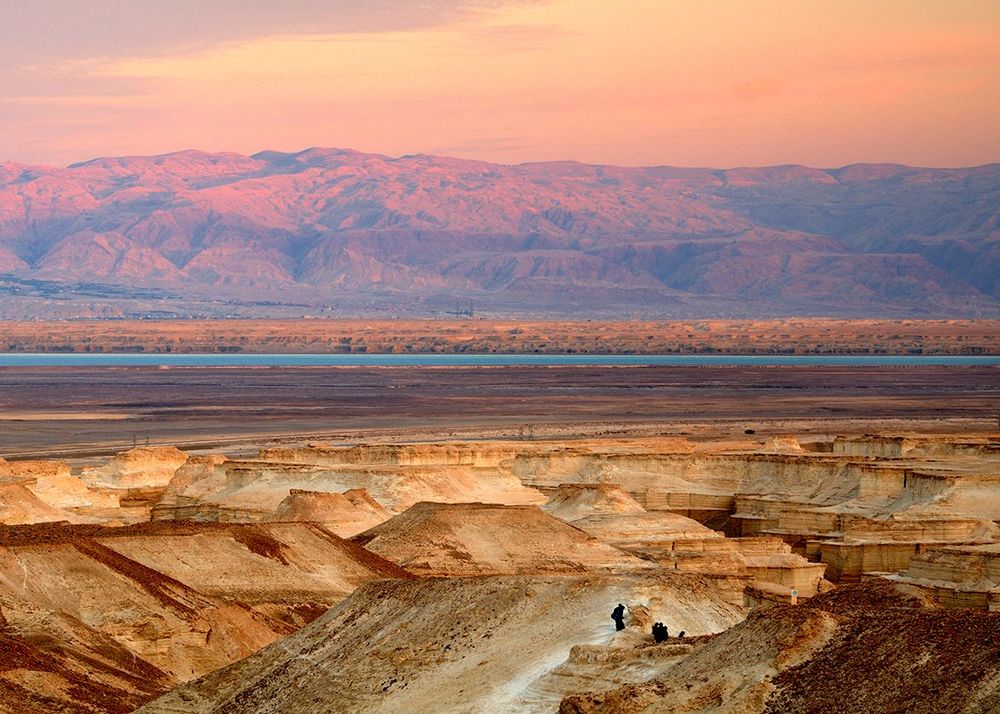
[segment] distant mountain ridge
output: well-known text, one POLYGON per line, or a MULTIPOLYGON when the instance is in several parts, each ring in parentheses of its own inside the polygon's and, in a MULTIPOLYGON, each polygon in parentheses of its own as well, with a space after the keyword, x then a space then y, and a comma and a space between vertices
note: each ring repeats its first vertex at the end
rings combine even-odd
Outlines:
POLYGON ((0 162, 0 317, 175 315, 432 315, 474 303, 476 312, 530 316, 757 317, 791 315, 1000 317, 1000 163, 958 170, 863 164, 828 170, 789 166, 720 170, 670 167, 628 168, 559 162, 507 165, 423 155, 395 158, 341 149, 311 149, 297 153, 263 152, 249 156, 188 151, 149 157, 103 158, 59 168, 0 162))

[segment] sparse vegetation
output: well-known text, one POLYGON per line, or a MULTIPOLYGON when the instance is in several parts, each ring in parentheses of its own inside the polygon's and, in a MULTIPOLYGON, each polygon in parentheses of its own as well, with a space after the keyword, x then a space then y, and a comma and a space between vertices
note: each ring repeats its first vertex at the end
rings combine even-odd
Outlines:
POLYGON ((8 352, 97 352, 196 353, 203 352, 284 353, 435 353, 662 354, 736 354, 759 355, 789 354, 1000 355, 1000 320, 931 320, 902 323, 892 320, 801 319, 640 322, 445 320, 199 320, 28 322, 4 322, 4 346, 8 352))

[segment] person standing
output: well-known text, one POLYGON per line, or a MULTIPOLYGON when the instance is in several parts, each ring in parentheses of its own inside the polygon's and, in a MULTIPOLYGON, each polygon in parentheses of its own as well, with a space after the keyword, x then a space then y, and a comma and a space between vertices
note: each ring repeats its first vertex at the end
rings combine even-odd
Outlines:
POLYGON ((625 629, 624 618, 625 606, 620 602, 611 614, 611 619, 615 621, 616 631, 620 631, 625 629))

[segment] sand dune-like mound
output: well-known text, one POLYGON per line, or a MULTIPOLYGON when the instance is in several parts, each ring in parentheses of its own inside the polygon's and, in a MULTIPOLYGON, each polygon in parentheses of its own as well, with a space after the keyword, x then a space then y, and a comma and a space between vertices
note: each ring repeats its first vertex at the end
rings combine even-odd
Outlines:
POLYGON ((0 711, 124 711, 175 685, 242 658, 306 624, 369 579, 412 576, 396 566, 312 524, 284 523, 263 525, 153 524, 120 528, 93 526, 29 526, 0 528, 0 603, 3 619, 1 635, 26 655, 12 664, 7 648, 0 653, 0 692, 6 693, 0 711), (94 688, 83 693, 74 691, 78 674, 93 672, 94 688), (105 696, 105 705, 90 710, 76 702, 105 696), (33 705, 42 691, 49 697, 46 706, 33 705), (48 659, 31 650, 44 641, 48 659))
POLYGON ((50 461, 18 461, 12 462, 0 460, 0 478, 11 477, 25 479, 28 488, 43 501, 57 508, 78 507, 86 507, 94 505, 109 506, 116 505, 114 499, 94 492, 87 487, 82 480, 72 475, 69 466, 65 463, 50 461))
POLYGON ((463 576, 506 574, 576 574, 592 571, 619 571, 651 569, 656 565, 607 544, 533 506, 507 506, 481 503, 447 504, 422 502, 384 523, 353 538, 355 542, 419 575, 440 575, 463 576))
MULTIPOLYGON (((568 661, 573 646, 588 645, 608 651, 610 660, 619 649, 609 611, 618 601, 649 609, 650 616, 695 634, 715 633, 742 619, 743 611, 721 600, 710 582, 697 577, 642 574, 633 576, 434 578, 411 581, 386 581, 364 584, 345 602, 302 630, 243 661, 183 687, 146 706, 142 712, 228 712, 232 714, 294 712, 306 714, 334 711, 366 712, 497 711, 554 711, 561 695, 580 686, 579 679, 565 678, 560 688, 549 674, 568 661)), ((646 669, 638 665, 635 676, 641 677, 646 669)), ((634 681, 623 672, 623 681, 634 681)))
POLYGON ((559 486, 542 508, 549 514, 568 522, 596 514, 619 514, 642 513, 645 509, 621 487, 613 484, 581 484, 567 483, 559 486))
POLYGON ((23 479, 5 479, 0 481, 0 524, 14 525, 60 521, 67 520, 67 513, 43 501, 32 492, 23 479))
POLYGON ((84 468, 82 474, 84 481, 94 485, 111 488, 161 488, 166 486, 177 470, 187 459, 187 455, 174 447, 138 447, 118 454, 104 465, 84 468))
POLYGON ((690 540, 725 539, 722 535, 685 516, 665 511, 625 514, 596 514, 572 521, 572 525, 603 541, 617 547, 658 557, 664 557, 681 542, 690 540))
POLYGON ((1000 710, 1000 613, 926 609, 922 600, 902 595, 885 581, 874 580, 840 588, 800 606, 783 605, 756 611, 744 622, 723 633, 654 680, 587 695, 571 695, 562 701, 562 714, 689 711, 716 712, 803 712, 807 711, 880 712, 994 712, 1000 710))
POLYGON ((336 493, 308 491, 292 489, 289 494, 279 505, 273 514, 264 518, 264 522, 310 522, 319 523, 332 532, 341 537, 348 538, 371 528, 389 519, 393 515, 370 496, 364 489, 353 489, 342 494, 336 493))
POLYGON ((662 557, 670 552, 678 540, 722 539, 722 535, 692 519, 669 511, 647 511, 624 490, 612 484, 562 484, 543 507, 546 512, 563 520, 605 542, 620 548, 655 557, 662 557))

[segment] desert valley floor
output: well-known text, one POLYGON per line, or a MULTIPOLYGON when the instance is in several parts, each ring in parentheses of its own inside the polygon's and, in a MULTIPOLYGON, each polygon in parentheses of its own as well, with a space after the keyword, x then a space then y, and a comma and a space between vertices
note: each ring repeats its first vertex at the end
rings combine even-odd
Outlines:
POLYGON ((0 369, 0 706, 2 712, 421 712, 440 711, 613 712, 1000 711, 1000 436, 996 427, 1000 367, 922 367, 534 368, 0 369), (626 605, 625 628, 617 632, 609 615, 618 602, 626 605), (649 633, 654 622, 666 624, 670 638, 657 644, 649 633))

